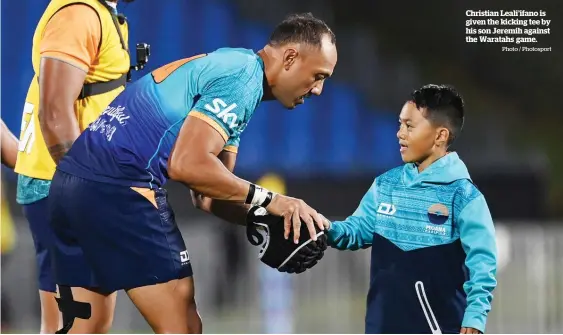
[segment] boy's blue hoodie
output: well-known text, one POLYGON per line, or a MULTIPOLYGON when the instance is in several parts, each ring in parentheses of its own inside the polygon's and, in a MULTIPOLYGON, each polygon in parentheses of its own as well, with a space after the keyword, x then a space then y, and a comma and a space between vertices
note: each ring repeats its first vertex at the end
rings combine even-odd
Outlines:
POLYGON ((467 168, 454 151, 436 161, 420 173, 415 165, 410 163, 391 170, 376 178, 355 212, 345 220, 333 222, 328 232, 329 242, 332 247, 344 250, 372 247, 371 274, 368 297, 365 329, 366 333, 459 333, 462 327, 471 327, 484 332, 488 313, 491 309, 492 292, 496 285, 496 243, 493 223, 485 198, 473 184, 467 168))

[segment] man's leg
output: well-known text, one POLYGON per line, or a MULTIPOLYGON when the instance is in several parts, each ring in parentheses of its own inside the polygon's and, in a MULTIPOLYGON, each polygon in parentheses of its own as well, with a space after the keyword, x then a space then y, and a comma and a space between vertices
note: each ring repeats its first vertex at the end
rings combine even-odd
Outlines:
POLYGON ((56 293, 51 292, 47 291, 39 290, 41 314, 40 334, 53 334, 62 326, 61 320, 61 316, 55 299, 56 293))
POLYGON ((128 208, 132 211, 128 216, 123 212, 118 226, 120 230, 121 248, 112 259, 120 263, 123 270, 118 283, 113 278, 104 278, 102 272, 100 278, 109 283, 115 282, 115 286, 126 290, 130 298, 156 333, 201 333, 202 329, 201 319, 198 314, 194 295, 193 272, 185 243, 176 223, 174 214, 168 203, 165 189, 153 190, 133 188, 122 194, 120 199, 127 199, 128 208))
POLYGON ((128 290, 127 294, 149 324, 155 333, 179 333, 202 334, 202 323, 199 315, 194 297, 194 287, 193 276, 180 279, 172 280, 166 283, 144 286, 128 290))
MULTIPOLYGON (((49 246, 49 250, 53 264, 53 275, 56 281, 57 297, 56 302, 62 314, 62 326, 58 328, 58 333, 107 333, 112 325, 116 299, 116 290, 109 289, 101 290, 95 271, 91 262, 91 258, 98 256, 97 251, 104 248, 105 240, 97 241, 96 247, 87 254, 84 245, 88 240, 88 229, 97 225, 103 225, 103 207, 100 216, 94 217, 90 212, 97 211, 96 200, 104 198, 90 199, 76 189, 88 194, 90 190, 82 185, 77 178, 67 175, 60 175, 56 173, 52 181, 49 198, 49 214, 52 232, 52 242, 49 246), (86 226, 83 230, 76 227, 86 226)), ((114 271, 111 267, 105 270, 114 271)))
POLYGON ((102 293, 95 289, 91 289, 76 287, 59 286, 57 295, 59 306, 62 310, 63 322, 63 333, 76 334, 103 334, 108 333, 112 325, 115 307, 117 292, 109 293, 102 293))
POLYGON ((45 198, 33 203, 24 205, 23 208, 24 214, 28 222, 33 239, 35 248, 37 267, 39 292, 41 308, 41 324, 40 333, 45 334, 52 334, 60 328, 60 315, 55 298, 56 287, 53 276, 50 254, 48 250, 48 246, 52 241, 53 234, 49 223, 48 200, 45 198))
MULTIPOLYGON (((73 286, 102 288, 107 292, 114 292, 122 289, 128 291, 132 299, 157 332, 172 332, 179 333, 201 330, 195 307, 191 265, 184 241, 174 219, 174 214, 169 207, 165 190, 138 189, 90 181, 61 173, 61 183, 55 174, 51 188, 51 196, 56 196, 58 206, 54 206, 53 213, 58 220, 52 220, 58 246, 53 253, 56 264, 57 283, 73 286), (195 321, 193 326, 189 324, 190 314, 195 321), (97 285, 84 284, 88 279, 97 285), (159 314, 150 313, 160 309, 159 314)), ((93 299, 94 294, 87 294, 85 299, 93 299)))

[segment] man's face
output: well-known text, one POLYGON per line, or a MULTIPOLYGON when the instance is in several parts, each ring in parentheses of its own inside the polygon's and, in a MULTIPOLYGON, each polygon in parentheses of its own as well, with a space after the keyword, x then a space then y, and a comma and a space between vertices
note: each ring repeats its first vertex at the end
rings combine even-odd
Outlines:
POLYGON ((399 116, 400 126, 397 136, 399 140, 401 157, 405 163, 421 163, 433 154, 438 143, 444 139, 444 134, 447 138, 448 135, 444 133, 445 128, 433 126, 429 120, 425 118, 422 110, 417 109, 415 104, 411 102, 407 102, 403 107, 399 116))
POLYGON ((337 55, 336 46, 331 43, 330 39, 327 34, 323 39, 321 47, 319 48, 303 44, 285 46, 283 52, 282 65, 275 85, 271 90, 276 99, 284 106, 289 109, 293 109, 298 105, 304 103, 304 99, 312 95, 321 95, 323 88, 324 80, 331 76, 337 61, 337 55))

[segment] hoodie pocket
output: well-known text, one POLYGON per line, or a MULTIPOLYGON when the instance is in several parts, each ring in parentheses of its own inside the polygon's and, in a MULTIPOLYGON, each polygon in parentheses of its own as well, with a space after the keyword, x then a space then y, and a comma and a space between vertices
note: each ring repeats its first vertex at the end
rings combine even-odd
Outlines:
POLYGON ((424 285, 422 281, 417 281, 415 284, 415 290, 421 307, 430 328, 432 334, 442 334, 439 326, 431 307, 429 303, 425 292, 424 285))

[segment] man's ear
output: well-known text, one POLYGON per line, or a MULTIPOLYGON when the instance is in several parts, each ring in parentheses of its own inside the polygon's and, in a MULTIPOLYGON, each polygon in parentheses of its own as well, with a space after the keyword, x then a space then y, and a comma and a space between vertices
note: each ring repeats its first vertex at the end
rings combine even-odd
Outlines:
POLYGON ((292 65, 294 64, 297 57, 299 53, 295 48, 288 48, 284 51, 283 60, 283 65, 285 70, 289 70, 292 65))

